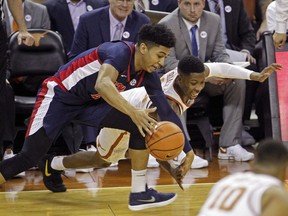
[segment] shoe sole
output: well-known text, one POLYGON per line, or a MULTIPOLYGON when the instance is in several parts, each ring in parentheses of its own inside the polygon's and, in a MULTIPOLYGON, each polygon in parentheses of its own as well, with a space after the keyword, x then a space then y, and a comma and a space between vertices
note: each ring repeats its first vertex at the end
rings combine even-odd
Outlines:
POLYGON ((175 194, 175 196, 168 200, 162 202, 152 203, 146 204, 136 205, 134 206, 128 205, 128 208, 132 211, 138 211, 150 208, 159 207, 165 206, 175 201, 177 197, 177 194, 175 194))
POLYGON ((220 157, 218 154, 218 159, 223 160, 234 160, 240 162, 246 162, 254 159, 254 157, 250 157, 246 159, 245 157, 245 159, 237 158, 233 157, 235 156, 228 156, 224 155, 226 156, 221 155, 220 157))
POLYGON ((202 164, 197 164, 195 165, 194 163, 194 166, 192 162, 191 168, 193 169, 197 169, 204 168, 208 167, 208 163, 202 164))

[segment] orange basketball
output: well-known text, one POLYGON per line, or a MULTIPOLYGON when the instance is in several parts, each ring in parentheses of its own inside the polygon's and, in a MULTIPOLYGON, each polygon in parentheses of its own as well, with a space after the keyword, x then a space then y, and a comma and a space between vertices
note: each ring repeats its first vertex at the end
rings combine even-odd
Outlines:
POLYGON ((154 131, 153 131, 152 135, 147 134, 145 138, 146 147, 150 154, 155 157, 155 158, 163 161, 172 159, 176 157, 180 154, 183 149, 185 141, 184 135, 181 129, 175 124, 171 122, 167 121, 162 121, 157 124, 154 131))

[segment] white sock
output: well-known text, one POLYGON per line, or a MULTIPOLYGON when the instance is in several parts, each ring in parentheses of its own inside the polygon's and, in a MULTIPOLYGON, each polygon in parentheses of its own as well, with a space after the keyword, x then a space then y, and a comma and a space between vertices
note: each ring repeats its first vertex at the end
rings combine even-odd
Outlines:
POLYGON ((146 191, 146 185, 147 181, 146 177, 147 169, 143 170, 137 171, 134 170, 131 170, 132 180, 132 187, 131 192, 135 193, 142 192, 146 191))
POLYGON ((64 170, 66 169, 63 164, 63 162, 64 156, 56 156, 52 159, 51 163, 51 167, 56 170, 64 170))

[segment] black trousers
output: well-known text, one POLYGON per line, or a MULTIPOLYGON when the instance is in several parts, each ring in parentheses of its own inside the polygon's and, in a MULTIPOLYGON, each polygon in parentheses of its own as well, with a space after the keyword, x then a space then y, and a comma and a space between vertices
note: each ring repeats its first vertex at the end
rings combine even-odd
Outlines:
POLYGON ((6 107, 6 98, 7 93, 6 80, 7 58, 7 36, 5 27, 3 21, 1 21, 0 24, 0 142, 1 152, 2 152, 5 129, 6 115, 8 107, 6 107))

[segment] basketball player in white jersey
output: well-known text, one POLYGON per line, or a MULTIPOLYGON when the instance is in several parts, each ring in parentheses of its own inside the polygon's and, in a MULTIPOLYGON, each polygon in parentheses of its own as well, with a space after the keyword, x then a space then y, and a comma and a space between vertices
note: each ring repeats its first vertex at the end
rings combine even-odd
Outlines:
MULTIPOLYGON (((278 69, 278 65, 274 64, 259 73, 254 72, 241 67, 225 63, 204 63, 205 71, 201 71, 201 67, 203 63, 193 56, 185 56, 179 63, 180 73, 177 67, 160 78, 163 91, 173 109, 179 116, 191 106, 198 95, 204 87, 206 78, 215 76, 223 78, 245 79, 263 82, 271 73, 274 69, 278 69), (194 68, 192 73, 190 68, 194 68)), ((124 131, 110 128, 103 128, 100 132, 96 142, 100 155, 108 161, 114 163, 118 160, 125 157, 125 149, 128 150, 128 135, 123 136, 123 132, 124 131), (121 145, 113 145, 120 135, 124 137, 120 141, 121 145), (114 153, 111 154, 111 146, 115 147, 114 153), (107 156, 109 152, 110 158, 109 160, 107 156), (116 149, 120 147, 123 151, 116 149)), ((141 88, 136 88, 126 91, 120 93, 128 102, 136 107, 141 109, 153 106, 151 101, 145 90, 142 86, 141 88)), ((185 158, 185 154, 183 151, 180 155, 181 159, 185 158)), ((149 155, 149 159, 154 156, 149 155)), ((198 156, 194 155, 194 160, 198 156)), ((191 167, 193 169, 193 162, 191 167)), ((153 116, 158 120, 157 117, 153 116)))
POLYGON ((219 181, 211 190, 206 201, 202 207, 198 216, 279 216, 287 216, 288 212, 288 193, 284 186, 285 176, 287 179, 288 159, 288 151, 281 141, 267 139, 262 141, 261 141, 257 149, 252 171, 236 173, 226 177, 219 181))

